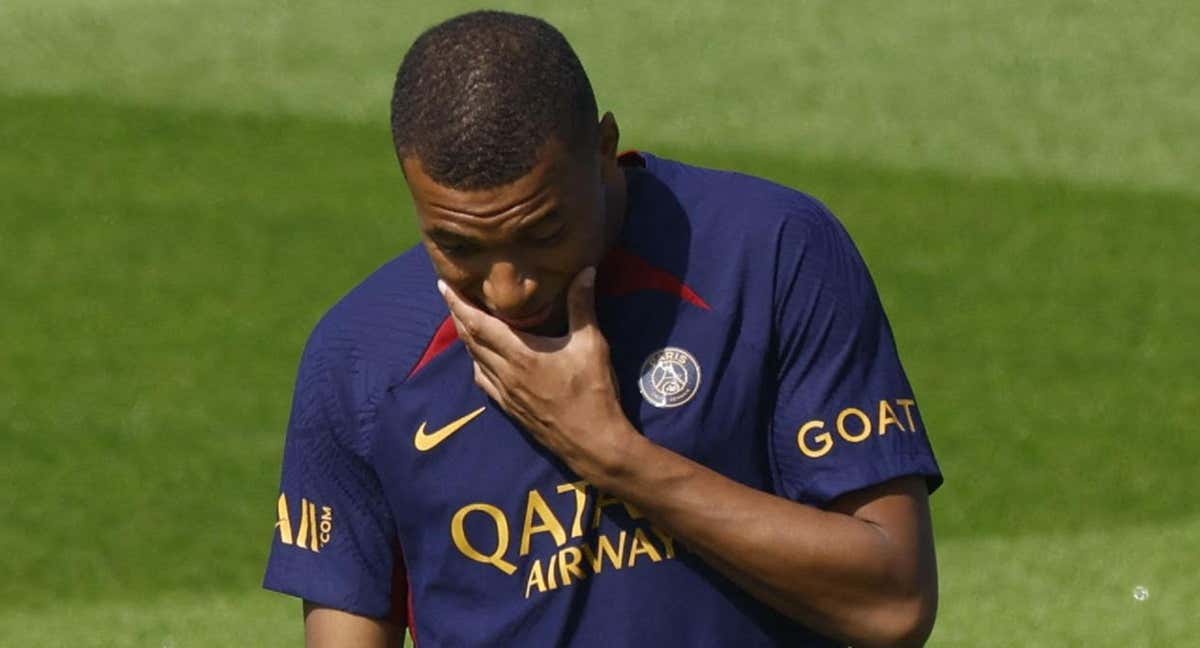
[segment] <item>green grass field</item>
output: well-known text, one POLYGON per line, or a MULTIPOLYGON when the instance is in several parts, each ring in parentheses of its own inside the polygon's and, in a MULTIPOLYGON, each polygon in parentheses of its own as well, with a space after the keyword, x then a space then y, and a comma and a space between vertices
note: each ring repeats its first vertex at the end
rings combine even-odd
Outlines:
MULTIPOLYGON (((547 16, 576 44, 604 105, 621 120, 625 144, 694 162, 758 173, 817 194, 834 208, 858 241, 876 277, 948 481, 933 500, 943 589, 934 646, 1180 646, 1200 637, 1200 503, 1193 484, 1200 452, 1199 300, 1200 160, 1199 9, 1178 2, 1112 6, 1083 2, 935 3, 774 3, 757 9, 705 0, 676 11, 641 2, 569 13, 551 2, 511 5, 547 16)), ((0 466, 0 646, 296 646, 301 636, 298 602, 257 589, 272 531, 282 437, 299 349, 316 318, 355 281, 416 240, 408 200, 391 150, 386 118, 393 68, 419 29, 468 5, 299 3, 8 0, 0 6, 0 431, 6 455, 0 466)))

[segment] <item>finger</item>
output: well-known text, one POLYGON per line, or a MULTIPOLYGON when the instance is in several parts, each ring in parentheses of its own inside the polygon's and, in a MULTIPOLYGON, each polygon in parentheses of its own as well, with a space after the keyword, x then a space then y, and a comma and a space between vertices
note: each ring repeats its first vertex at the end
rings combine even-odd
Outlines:
POLYGON ((482 363, 489 367, 498 369, 508 363, 505 357, 480 342, 459 320, 457 316, 452 312, 451 317, 460 340, 463 342, 473 360, 477 363, 482 363))
POLYGON ((451 318, 460 339, 466 347, 468 352, 476 364, 482 363, 494 377, 499 369, 507 367, 509 363, 506 357, 484 344, 465 327, 456 314, 452 310, 451 318))
POLYGON ((485 346, 501 353, 519 342, 507 326, 501 321, 475 306, 460 296, 443 281, 438 279, 437 288, 447 303, 461 338, 469 344, 474 343, 478 346, 485 346))
POLYGON ((477 382, 487 382, 499 392, 502 384, 492 369, 476 361, 473 364, 474 376, 477 382))
POLYGON ((464 342, 472 358, 476 364, 481 366, 496 383, 500 385, 499 375, 509 367, 511 363, 507 358, 491 348, 479 343, 476 339, 465 338, 464 342))
POLYGON ((569 328, 572 334, 596 324, 594 287, 596 271, 594 267, 589 266, 581 271, 575 278, 568 291, 568 308, 569 328))
POLYGON ((437 289, 444 299, 456 324, 460 331, 460 335, 468 332, 468 323, 473 323, 475 314, 477 310, 474 306, 468 303, 464 300, 452 289, 443 281, 440 278, 437 282, 437 289))
POLYGON ((497 383, 479 363, 473 363, 474 369, 474 381, 490 398, 498 403, 501 403, 501 395, 497 383))

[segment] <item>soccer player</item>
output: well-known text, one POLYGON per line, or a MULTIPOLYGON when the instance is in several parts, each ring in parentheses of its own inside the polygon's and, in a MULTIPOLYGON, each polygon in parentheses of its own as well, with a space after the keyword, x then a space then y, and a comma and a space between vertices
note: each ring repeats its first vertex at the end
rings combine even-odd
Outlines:
POLYGON ((562 35, 541 20, 499 12, 475 12, 439 24, 416 39, 398 71, 391 111, 395 146, 415 204, 423 243, 381 267, 331 309, 317 325, 303 354, 283 458, 282 490, 265 587, 303 598, 308 642, 314 646, 386 646, 398 642, 406 626, 420 646, 919 646, 931 631, 937 598, 935 554, 927 496, 942 480, 872 280, 850 238, 824 205, 803 193, 746 175, 700 168, 642 153, 618 154, 618 126, 611 112, 600 117, 586 73, 562 35))

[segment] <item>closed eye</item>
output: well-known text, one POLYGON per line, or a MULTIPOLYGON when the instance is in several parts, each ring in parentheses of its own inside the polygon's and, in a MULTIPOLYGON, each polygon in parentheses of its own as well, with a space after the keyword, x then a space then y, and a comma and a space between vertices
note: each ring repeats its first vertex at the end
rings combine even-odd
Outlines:
POLYGON ((440 251, 448 256, 463 257, 473 254, 479 250, 479 247, 473 243, 460 240, 440 240, 434 239, 433 242, 440 251))

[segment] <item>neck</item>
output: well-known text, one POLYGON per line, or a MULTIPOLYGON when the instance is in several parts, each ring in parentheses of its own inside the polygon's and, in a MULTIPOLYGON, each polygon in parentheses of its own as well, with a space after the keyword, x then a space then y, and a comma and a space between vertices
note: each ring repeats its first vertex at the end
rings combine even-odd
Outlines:
POLYGON ((617 172, 608 184, 606 191, 607 217, 605 237, 605 249, 611 249, 619 239, 622 228, 628 217, 628 193, 627 170, 623 167, 618 167, 617 172))

